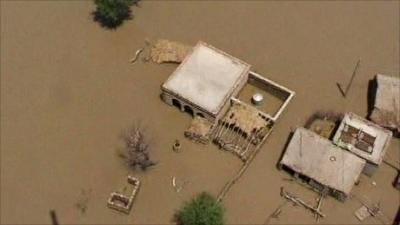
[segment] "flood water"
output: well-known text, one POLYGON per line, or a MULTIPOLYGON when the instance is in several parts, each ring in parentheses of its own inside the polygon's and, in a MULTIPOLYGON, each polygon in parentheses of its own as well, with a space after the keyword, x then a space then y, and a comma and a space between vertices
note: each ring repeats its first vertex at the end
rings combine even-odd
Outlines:
MULTIPOLYGON (((303 126, 308 116, 319 109, 355 112, 363 117, 367 115, 367 83, 377 72, 399 77, 399 2, 359 1, 297 1, 216 1, 143 1, 140 8, 133 8, 134 18, 116 30, 106 30, 93 21, 91 14, 95 7, 91 1, 1 1, 1 189, 1 224, 51 224, 50 210, 55 210, 59 224, 173 224, 173 215, 183 203, 200 191, 208 191, 215 195, 240 167, 241 161, 232 154, 220 151, 213 145, 198 145, 183 138, 183 132, 190 123, 190 116, 163 103, 160 98, 160 86, 176 68, 175 64, 161 65, 137 62, 133 65, 129 63, 136 50, 144 46, 145 39, 154 40, 164 38, 192 45, 201 40, 251 64, 252 70, 295 91, 296 95, 275 126, 274 130, 245 174, 230 191, 223 202, 228 224, 263 224, 267 218, 283 201, 279 194, 281 186, 309 202, 314 202, 316 194, 288 180, 289 176, 276 168, 289 134, 295 127, 303 126), (131 172, 116 154, 121 146, 120 133, 136 121, 141 121, 151 141, 151 155, 158 164, 147 172, 131 172), (128 173, 140 177, 142 185, 130 215, 124 215, 107 208, 106 203, 110 193, 124 187, 128 173), (346 85, 359 58, 361 64, 347 98, 343 98, 335 83, 346 85), (86 212, 82 213, 75 206, 82 192, 89 193, 86 212), (179 194, 174 191, 170 181, 174 176, 180 181, 189 182, 179 194), (171 151, 175 138, 181 140, 182 150, 179 154, 171 151)), ((362 176, 360 184, 354 188, 353 193, 372 202, 379 202, 389 222, 394 218, 399 206, 399 193, 391 184, 398 172, 383 163, 373 178, 362 176)), ((355 199, 349 199, 345 204, 329 198, 323 202, 322 211, 328 216, 318 223, 361 224, 352 213, 362 205, 355 199)), ((302 208, 287 204, 277 219, 271 219, 269 223, 288 224, 317 224, 313 215, 302 208)), ((395 164, 399 156, 400 140, 394 138, 387 153, 387 160, 395 164)), ((365 223, 380 224, 379 220, 370 217, 365 223)))

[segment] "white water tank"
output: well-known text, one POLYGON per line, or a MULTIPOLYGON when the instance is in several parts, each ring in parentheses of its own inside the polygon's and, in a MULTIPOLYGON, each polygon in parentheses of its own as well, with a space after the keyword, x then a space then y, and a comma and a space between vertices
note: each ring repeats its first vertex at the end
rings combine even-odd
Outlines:
POLYGON ((255 105, 259 105, 261 104, 263 100, 263 96, 259 93, 257 93, 253 95, 252 98, 252 103, 255 105))

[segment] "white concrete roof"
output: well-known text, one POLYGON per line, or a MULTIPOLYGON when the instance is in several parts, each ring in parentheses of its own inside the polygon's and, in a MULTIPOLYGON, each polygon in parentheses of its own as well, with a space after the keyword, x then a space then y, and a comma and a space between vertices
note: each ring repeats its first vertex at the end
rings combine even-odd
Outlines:
POLYGON ((285 165, 297 172, 311 178, 324 185, 347 194, 349 194, 353 186, 358 179, 365 165, 365 160, 358 157, 347 151, 343 150, 336 146, 330 141, 305 128, 297 128, 291 140, 281 161, 281 164, 285 165))
POLYGON ((250 68, 248 64, 208 45, 200 41, 195 47, 192 53, 188 55, 182 63, 163 85, 163 89, 173 93, 190 102, 204 110, 215 115, 218 113, 224 104, 231 96, 233 91, 242 79, 246 79, 250 68))
POLYGON ((387 75, 377 74, 376 76, 377 86, 376 93, 375 97, 374 110, 371 116, 372 120, 382 126, 387 127, 393 129, 397 128, 400 133, 400 78, 388 76, 387 75))
POLYGON ((353 113, 346 113, 334 136, 333 141, 337 145, 350 151, 362 158, 377 165, 379 165, 382 161, 386 151, 390 143, 392 136, 392 132, 381 127, 353 113), (372 153, 369 153, 360 149, 353 145, 344 142, 340 140, 345 124, 349 125, 366 133, 374 137, 375 137, 374 145, 372 149, 372 153))

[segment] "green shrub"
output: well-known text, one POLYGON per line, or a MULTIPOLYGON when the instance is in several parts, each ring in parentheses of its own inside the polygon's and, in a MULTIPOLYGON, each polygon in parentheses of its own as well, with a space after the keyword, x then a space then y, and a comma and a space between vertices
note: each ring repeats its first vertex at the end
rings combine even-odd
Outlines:
POLYGON ((131 18, 131 11, 130 7, 134 4, 136 4, 141 0, 94 0, 96 6, 96 10, 94 13, 94 20, 100 22, 104 26, 110 28, 114 28, 122 24, 123 21, 131 18))
POLYGON ((185 204, 183 208, 179 211, 177 215, 178 223, 182 225, 224 225, 224 211, 214 197, 205 192, 202 192, 193 199, 185 204))

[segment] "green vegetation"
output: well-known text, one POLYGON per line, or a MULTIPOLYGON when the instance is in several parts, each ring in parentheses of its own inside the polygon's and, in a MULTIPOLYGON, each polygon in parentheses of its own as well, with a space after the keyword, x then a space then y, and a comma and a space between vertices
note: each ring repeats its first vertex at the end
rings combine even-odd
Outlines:
POLYGON ((109 28, 115 28, 123 23, 124 20, 131 18, 131 6, 135 4, 136 6, 140 0, 94 0, 96 6, 96 10, 94 13, 94 20, 100 22, 102 26, 109 28))
POLYGON ((182 225, 224 225, 224 210, 219 204, 214 197, 205 192, 202 192, 193 199, 185 204, 183 208, 179 211, 177 215, 178 223, 182 225))

